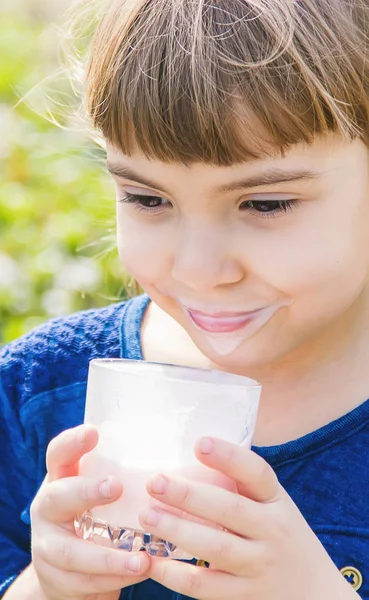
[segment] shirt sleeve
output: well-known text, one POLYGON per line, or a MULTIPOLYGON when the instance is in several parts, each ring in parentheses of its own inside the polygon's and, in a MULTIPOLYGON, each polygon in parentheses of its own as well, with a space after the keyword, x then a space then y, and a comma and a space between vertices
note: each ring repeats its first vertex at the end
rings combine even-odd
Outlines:
POLYGON ((22 513, 32 500, 34 488, 34 470, 32 466, 32 458, 27 445, 17 409, 15 398, 9 399, 2 384, 1 361, 0 363, 0 598, 18 575, 26 568, 31 561, 30 542, 30 525, 21 519, 22 513))
POLYGON ((119 357, 121 353, 121 321, 127 305, 123 302, 100 309, 93 309, 48 321, 26 335, 0 349, 0 598, 15 579, 31 563, 31 533, 29 509, 33 499, 44 479, 46 470, 45 455, 49 441, 61 432, 83 422, 88 366, 91 359, 99 357, 119 357))

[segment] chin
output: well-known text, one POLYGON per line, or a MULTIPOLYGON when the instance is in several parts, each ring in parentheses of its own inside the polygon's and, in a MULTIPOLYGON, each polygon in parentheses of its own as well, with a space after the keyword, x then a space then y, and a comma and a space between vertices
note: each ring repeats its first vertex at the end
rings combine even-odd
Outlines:
POLYGON ((256 372, 260 369, 264 369, 268 365, 272 364, 283 358, 283 354, 280 352, 280 348, 274 352, 272 351, 271 344, 266 345, 254 344, 250 339, 250 342, 245 342, 233 351, 225 354, 221 354, 202 342, 193 338, 193 341, 202 354, 214 365, 222 370, 252 377, 252 372, 256 372), (264 350, 268 346, 268 353, 264 350))

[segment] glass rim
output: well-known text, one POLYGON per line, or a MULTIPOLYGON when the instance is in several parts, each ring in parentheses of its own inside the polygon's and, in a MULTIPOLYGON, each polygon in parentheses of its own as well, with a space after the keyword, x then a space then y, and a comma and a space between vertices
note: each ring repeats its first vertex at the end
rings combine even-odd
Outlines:
MULTIPOLYGON (((168 375, 170 379, 180 381, 184 384, 189 383, 205 384, 210 383, 223 387, 241 387, 251 389, 260 390, 262 386, 259 382, 249 377, 212 369, 207 369, 195 367, 135 359, 119 358, 95 358, 90 361, 90 367, 105 368, 116 364, 123 365, 135 365, 135 367, 145 369, 151 369, 154 377, 160 374, 159 368, 172 371, 172 376, 168 375), (174 373, 184 372, 208 376, 203 379, 189 378, 182 378, 174 373)), ((130 371, 121 370, 122 374, 130 371)), ((134 372, 129 373, 134 374, 134 372)))

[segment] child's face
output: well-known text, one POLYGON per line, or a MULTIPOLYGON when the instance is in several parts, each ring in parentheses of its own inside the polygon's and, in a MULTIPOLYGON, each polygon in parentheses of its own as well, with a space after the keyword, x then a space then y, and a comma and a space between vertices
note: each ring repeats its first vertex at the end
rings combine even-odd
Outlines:
POLYGON ((327 333, 334 339, 345 334, 353 319, 363 314, 369 278, 369 152, 359 140, 351 143, 331 135, 309 146, 294 146, 284 157, 268 158, 229 167, 221 167, 198 163, 188 166, 177 163, 167 164, 149 160, 139 152, 128 158, 109 146, 108 161, 112 171, 122 170, 121 176, 115 175, 119 200, 126 193, 139 195, 138 200, 150 207, 118 201, 118 245, 122 262, 157 304, 183 326, 200 350, 213 361, 226 366, 259 366, 271 363, 327 333))

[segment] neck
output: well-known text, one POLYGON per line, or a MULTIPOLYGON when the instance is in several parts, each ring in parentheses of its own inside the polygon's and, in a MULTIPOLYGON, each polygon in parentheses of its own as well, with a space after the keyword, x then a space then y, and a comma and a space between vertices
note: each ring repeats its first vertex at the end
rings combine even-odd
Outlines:
POLYGON ((262 396, 254 440, 255 445, 273 445, 296 439, 321 427, 346 414, 369 398, 369 301, 362 296, 340 318, 319 334, 276 363, 265 367, 248 370, 247 375, 261 382, 263 387, 262 396))

